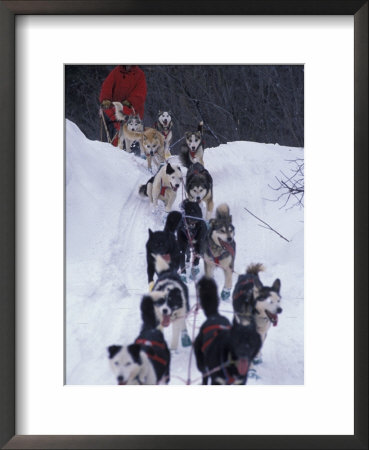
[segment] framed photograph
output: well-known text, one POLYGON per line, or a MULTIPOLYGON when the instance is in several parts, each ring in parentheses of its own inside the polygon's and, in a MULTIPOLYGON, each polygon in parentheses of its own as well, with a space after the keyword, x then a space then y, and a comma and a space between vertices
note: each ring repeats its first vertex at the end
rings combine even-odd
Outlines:
MULTIPOLYGON (((308 2, 232 2, 228 5, 157 2, 155 6, 136 1, 134 6, 124 2, 5 1, 0 3, 1 56, 0 83, 2 104, 6 106, 1 113, 2 227, 1 377, 0 442, 6 448, 367 448, 367 299, 367 211, 367 63, 368 5, 365 1, 322 2, 312 5, 308 2), (225 214, 218 204, 229 204, 227 257, 232 258, 232 238, 237 246, 231 290, 225 273, 217 266, 214 275, 221 297, 219 310, 231 324, 234 313, 242 324, 243 316, 228 297, 249 264, 261 261, 267 268, 259 277, 271 290, 270 299, 282 298, 278 311, 265 313, 277 327, 270 330, 263 351, 265 361, 250 368, 232 347, 232 356, 213 381, 224 386, 201 386, 203 373, 191 345, 206 317, 194 313, 201 291, 194 284, 209 267, 195 262, 198 254, 206 259, 205 252, 189 245, 191 259, 177 262, 189 292, 189 307, 183 290, 188 340, 183 325, 176 340, 164 318, 158 280, 151 294, 148 285, 158 277, 152 274, 145 242, 176 216, 189 237, 185 198, 194 194, 179 183, 169 206, 161 185, 158 209, 153 198, 140 198, 139 192, 152 196, 150 178, 180 165, 188 180, 194 162, 210 171, 215 201, 196 204, 203 218, 205 240, 217 217, 225 214), (147 378, 136 377, 144 386, 115 386, 127 382, 113 367, 125 350, 123 345, 140 341, 146 308, 152 310, 172 350, 170 378, 164 375, 158 387, 156 366, 147 378), (136 97, 116 100, 105 88, 115 69, 125 77, 145 75, 145 112, 136 97), (141 138, 151 129, 163 149, 162 162, 141 138), (196 162, 190 160, 197 137, 203 153, 196 162), (159 129, 173 119, 172 141, 159 129), (247 385, 237 377, 248 373, 247 385)), ((157 271, 175 259, 168 251, 159 251, 157 271)), ((128 357, 138 361, 132 347, 128 357)), ((146 354, 161 364, 151 350, 146 354)))

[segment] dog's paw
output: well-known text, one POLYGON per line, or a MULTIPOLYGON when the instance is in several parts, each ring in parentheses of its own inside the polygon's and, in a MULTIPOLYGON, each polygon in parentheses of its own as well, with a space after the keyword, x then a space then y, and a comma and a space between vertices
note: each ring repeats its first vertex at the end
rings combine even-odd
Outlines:
POLYGON ((222 292, 221 293, 221 299, 224 301, 226 301, 230 299, 231 289, 223 288, 222 292))
POLYGON ((262 355, 259 355, 255 357, 252 362, 253 362, 254 365, 258 365, 262 363, 263 362, 262 355))
POLYGON ((194 281, 196 280, 196 278, 200 271, 199 267, 195 266, 191 268, 191 270, 190 279, 194 281))
POLYGON ((248 372, 247 377, 250 379, 258 380, 262 377, 259 376, 254 368, 250 368, 248 372))
POLYGON ((182 281, 183 282, 187 284, 187 277, 185 273, 181 273, 183 274, 180 274, 180 277, 182 281))
POLYGON ((183 330, 181 336, 181 342, 183 347, 187 347, 192 345, 191 339, 190 338, 187 332, 187 330, 183 330))

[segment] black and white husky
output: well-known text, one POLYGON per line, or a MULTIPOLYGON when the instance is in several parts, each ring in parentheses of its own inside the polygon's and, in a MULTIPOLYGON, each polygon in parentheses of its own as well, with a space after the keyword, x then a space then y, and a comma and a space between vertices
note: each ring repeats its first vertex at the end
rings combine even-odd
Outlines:
POLYGON ((188 335, 186 324, 186 317, 189 311, 189 299, 188 288, 176 272, 171 270, 168 263, 159 255, 156 258, 156 270, 158 277, 154 285, 151 295, 153 299, 155 312, 157 319, 161 327, 164 328, 172 324, 172 336, 170 348, 175 351, 178 347, 179 339, 180 334, 183 347, 191 345, 190 339, 188 335))
POLYGON ((169 382, 170 364, 170 352, 164 339, 163 333, 157 328, 158 322, 155 314, 153 298, 149 295, 143 297, 141 304, 141 315, 143 323, 140 333, 133 344, 127 346, 115 345, 108 347, 110 365, 113 372, 119 385, 145 385, 166 384, 169 382))
POLYGON ((200 163, 197 163, 190 165, 186 175, 186 180, 185 187, 187 196, 190 201, 199 203, 204 202, 206 205, 206 219, 209 220, 211 216, 213 209, 214 205, 213 198, 213 180, 208 170, 203 167, 200 163))
POLYGON ((164 144, 165 150, 165 156, 167 159, 170 155, 170 145, 172 141, 173 136, 172 131, 173 124, 172 113, 169 111, 159 111, 157 117, 156 124, 155 122, 154 128, 156 129, 163 135, 165 140, 164 144))
POLYGON ((191 278, 194 279, 199 272, 199 267, 200 258, 203 254, 204 243, 207 231, 207 227, 205 222, 202 217, 202 212, 198 203, 186 199, 181 203, 181 208, 183 211, 183 216, 179 224, 177 231, 177 240, 180 253, 180 260, 181 278, 186 282, 186 258, 189 262, 191 250, 192 252, 192 259, 191 278))
POLYGON ((164 202, 166 212, 170 211, 175 200, 176 199, 177 191, 181 184, 183 179, 183 177, 180 166, 168 163, 165 163, 154 176, 150 178, 146 184, 140 186, 139 191, 139 195, 149 197, 154 212, 156 211, 158 204, 158 199, 164 202))
POLYGON ((234 316, 237 321, 242 324, 245 320, 249 320, 250 311, 254 318, 258 332, 261 336, 262 344, 264 344, 268 331, 272 325, 277 327, 278 321, 278 315, 283 312, 280 306, 281 298, 280 293, 281 283, 278 278, 274 281, 271 287, 264 286, 259 277, 259 272, 264 270, 263 264, 250 264, 247 269, 245 274, 239 276, 237 283, 233 292, 233 302, 234 316))
POLYGON ((243 325, 234 320, 232 325, 227 318, 218 313, 219 300, 216 283, 213 279, 203 277, 199 282, 197 286, 199 294, 201 306, 205 314, 206 318, 205 322, 201 325, 199 332, 194 342, 194 348, 198 369, 202 374, 203 380, 203 384, 208 384, 208 379, 211 378, 211 384, 246 384, 248 373, 252 360, 258 352, 261 346, 261 339, 256 330, 256 326, 252 315, 248 323, 243 325))
POLYGON ((203 133, 203 122, 201 121, 198 126, 197 131, 190 131, 185 133, 185 144, 181 146, 180 157, 182 163, 185 167, 189 168, 191 164, 199 163, 204 167, 203 154, 204 156, 203 133))
POLYGON ((149 237, 146 244, 147 273, 148 277, 149 289, 152 290, 155 271, 155 264, 156 258, 159 254, 166 260, 171 270, 176 271, 178 270, 180 263, 180 250, 175 235, 176 230, 182 219, 182 214, 178 211, 172 211, 167 215, 165 226, 163 230, 153 231, 148 228, 149 237))

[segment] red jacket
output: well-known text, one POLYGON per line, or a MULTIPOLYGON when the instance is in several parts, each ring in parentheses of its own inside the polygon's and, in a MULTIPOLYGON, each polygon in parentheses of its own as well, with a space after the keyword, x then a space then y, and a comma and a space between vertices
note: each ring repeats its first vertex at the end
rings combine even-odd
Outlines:
MULTIPOLYGON (((124 100, 128 100, 134 108, 136 113, 143 119, 144 113, 144 104, 145 102, 147 89, 145 76, 143 71, 137 66, 131 66, 130 72, 126 70, 125 66, 119 65, 112 70, 103 83, 102 86, 99 99, 100 103, 104 100, 123 102, 124 100)), ((104 110, 111 120, 115 120, 115 110, 114 107, 104 110)), ((132 114, 133 112, 130 108, 124 107, 124 114, 132 114)))

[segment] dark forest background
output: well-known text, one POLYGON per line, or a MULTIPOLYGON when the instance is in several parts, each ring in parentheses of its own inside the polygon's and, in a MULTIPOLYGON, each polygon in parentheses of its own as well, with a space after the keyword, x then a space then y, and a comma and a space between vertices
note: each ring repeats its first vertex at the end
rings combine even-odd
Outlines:
MULTIPOLYGON (((147 93, 144 122, 145 126, 153 126, 159 110, 170 110, 174 118, 173 143, 179 140, 186 131, 196 130, 200 120, 204 121, 204 133, 205 147, 212 147, 223 143, 240 140, 268 143, 277 143, 281 145, 300 147, 304 147, 304 69, 301 65, 144 65, 140 66, 146 75, 147 93)), ((105 65, 65 65, 65 117, 76 123, 89 139, 100 140, 99 95, 102 82, 115 66, 105 65)), ((181 143, 177 143, 173 148, 174 152, 180 147, 181 143)))

